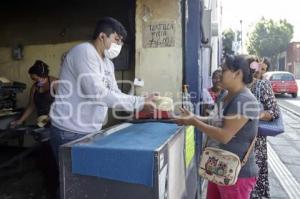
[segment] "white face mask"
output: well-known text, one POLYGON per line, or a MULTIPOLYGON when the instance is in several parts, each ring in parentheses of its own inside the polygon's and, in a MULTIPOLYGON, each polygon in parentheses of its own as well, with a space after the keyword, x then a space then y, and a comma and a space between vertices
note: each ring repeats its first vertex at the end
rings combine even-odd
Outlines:
POLYGON ((105 57, 110 58, 108 59, 113 59, 117 57, 119 54, 121 50, 122 46, 123 45, 119 45, 115 43, 111 43, 111 45, 109 49, 105 49, 104 52, 105 57))

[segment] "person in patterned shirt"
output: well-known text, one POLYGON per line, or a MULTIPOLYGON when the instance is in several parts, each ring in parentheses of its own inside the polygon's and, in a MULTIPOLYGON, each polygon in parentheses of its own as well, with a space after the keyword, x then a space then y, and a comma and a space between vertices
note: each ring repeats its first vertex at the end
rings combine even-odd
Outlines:
MULTIPOLYGON (((264 73, 268 71, 270 67, 270 63, 268 59, 264 57, 261 62, 256 58, 252 57, 248 59, 250 64, 250 68, 251 68, 254 74, 255 79, 249 87, 251 91, 257 98, 257 99, 261 104, 262 110, 259 119, 266 121, 271 121, 279 117, 279 108, 277 103, 272 89, 271 84, 268 80, 264 79, 263 78, 264 73)), ((256 185, 251 194, 251 199, 266 198, 270 198, 270 190, 268 176, 268 170, 267 141, 267 137, 262 135, 258 134, 256 143, 255 148, 256 162, 259 168, 259 175, 257 180, 256 185)))

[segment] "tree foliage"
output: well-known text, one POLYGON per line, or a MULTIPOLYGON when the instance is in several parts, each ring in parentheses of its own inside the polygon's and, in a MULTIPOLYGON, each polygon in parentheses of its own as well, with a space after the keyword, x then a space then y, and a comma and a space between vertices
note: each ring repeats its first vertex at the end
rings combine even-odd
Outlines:
POLYGON ((293 26, 285 20, 274 21, 270 18, 269 20, 262 18, 254 27, 253 31, 248 34, 247 50, 251 54, 255 54, 262 57, 273 57, 286 49, 293 36, 293 26))
POLYGON ((235 32, 231 29, 226 29, 228 30, 224 30, 222 34, 222 38, 223 50, 224 54, 233 54, 234 52, 232 50, 232 42, 234 41, 235 37, 235 32))

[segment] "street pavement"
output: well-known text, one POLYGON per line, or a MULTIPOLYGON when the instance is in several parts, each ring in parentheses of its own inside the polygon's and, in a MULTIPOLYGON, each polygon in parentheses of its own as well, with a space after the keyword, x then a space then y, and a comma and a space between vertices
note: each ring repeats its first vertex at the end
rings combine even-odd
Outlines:
POLYGON ((299 117, 289 112, 282 109, 284 123, 285 125, 285 132, 282 134, 275 137, 268 137, 268 156, 270 172, 269 177, 271 186, 270 187, 271 198, 290 199, 300 199, 300 184, 299 186, 300 178, 300 119, 299 117))

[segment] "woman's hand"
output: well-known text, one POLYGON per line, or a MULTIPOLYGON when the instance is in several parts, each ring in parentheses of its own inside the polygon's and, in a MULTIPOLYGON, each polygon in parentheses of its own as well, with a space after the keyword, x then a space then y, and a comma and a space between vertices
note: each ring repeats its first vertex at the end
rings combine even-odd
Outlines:
POLYGON ((194 114, 183 108, 179 108, 182 114, 179 116, 175 116, 175 122, 179 125, 195 125, 196 118, 194 114))
POLYGON ((268 112, 266 111, 264 111, 260 113, 259 118, 260 120, 265 121, 271 121, 273 119, 272 115, 268 112))
POLYGON ((23 123, 23 122, 19 120, 16 120, 10 123, 10 128, 15 128, 23 123))

